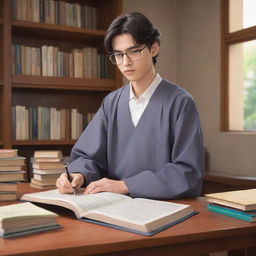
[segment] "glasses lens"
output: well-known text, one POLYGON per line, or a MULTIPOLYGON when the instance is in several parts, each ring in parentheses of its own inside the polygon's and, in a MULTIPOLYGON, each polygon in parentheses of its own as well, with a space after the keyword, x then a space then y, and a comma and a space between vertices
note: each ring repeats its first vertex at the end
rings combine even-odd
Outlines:
POLYGON ((111 54, 109 58, 112 63, 116 65, 117 64, 116 59, 114 54, 112 54, 112 56, 111 54))
POLYGON ((134 49, 127 51, 127 54, 131 60, 135 60, 139 58, 141 54, 141 49, 134 49))

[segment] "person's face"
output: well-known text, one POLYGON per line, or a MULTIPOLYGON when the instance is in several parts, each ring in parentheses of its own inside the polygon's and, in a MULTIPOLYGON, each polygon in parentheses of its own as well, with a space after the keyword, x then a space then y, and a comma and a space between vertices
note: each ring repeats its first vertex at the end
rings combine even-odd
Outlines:
POLYGON ((114 53, 125 53, 129 50, 134 51, 138 50, 143 49, 140 53, 139 57, 133 60, 126 55, 127 54, 123 55, 123 62, 120 64, 118 64, 118 67, 121 72, 129 81, 134 82, 138 82, 142 81, 147 77, 155 73, 153 64, 152 59, 153 56, 156 56, 159 50, 159 45, 155 42, 150 49, 144 45, 138 45, 130 34, 122 34, 114 37, 112 41, 112 45, 114 53))

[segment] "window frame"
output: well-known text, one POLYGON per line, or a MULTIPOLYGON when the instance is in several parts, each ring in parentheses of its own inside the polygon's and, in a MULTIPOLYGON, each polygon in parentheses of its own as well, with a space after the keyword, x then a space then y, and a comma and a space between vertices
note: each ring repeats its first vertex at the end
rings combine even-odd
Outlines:
POLYGON ((230 0, 221 0, 221 42, 221 107, 220 126, 220 130, 224 132, 234 132, 256 134, 256 131, 238 130, 239 131, 230 130, 229 123, 229 47, 234 44, 241 43, 253 40, 256 40, 256 26, 254 26, 233 32, 229 32, 229 4, 230 0))

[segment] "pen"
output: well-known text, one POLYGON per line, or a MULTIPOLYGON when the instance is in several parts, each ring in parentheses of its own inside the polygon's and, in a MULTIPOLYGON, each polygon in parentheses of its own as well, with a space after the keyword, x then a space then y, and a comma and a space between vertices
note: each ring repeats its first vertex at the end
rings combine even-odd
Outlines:
MULTIPOLYGON (((68 179, 71 184, 72 180, 70 173, 69 173, 67 164, 64 165, 65 169, 65 172, 68 179)), ((72 187, 73 191, 73 194, 76 195, 76 189, 72 187)))

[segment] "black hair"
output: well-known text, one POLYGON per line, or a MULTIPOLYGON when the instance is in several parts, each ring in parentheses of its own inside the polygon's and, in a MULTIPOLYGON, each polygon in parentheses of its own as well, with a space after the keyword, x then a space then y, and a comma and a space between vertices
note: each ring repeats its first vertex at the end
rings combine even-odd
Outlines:
MULTIPOLYGON (((112 22, 107 31, 104 41, 104 45, 106 49, 109 53, 113 52, 112 40, 115 36, 123 34, 130 34, 133 38, 137 44, 145 44, 149 49, 153 44, 154 42, 158 42, 160 45, 160 34, 157 28, 155 28, 149 19, 142 14, 138 12, 132 12, 118 17, 112 22)), ((156 64, 158 54, 152 58, 153 60, 153 64, 156 64)))

